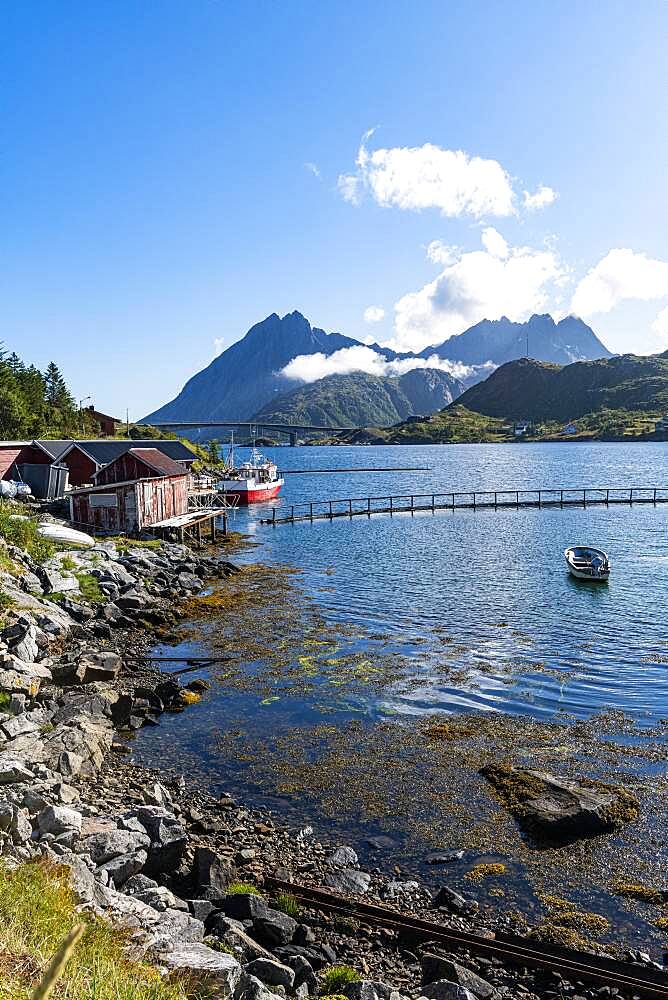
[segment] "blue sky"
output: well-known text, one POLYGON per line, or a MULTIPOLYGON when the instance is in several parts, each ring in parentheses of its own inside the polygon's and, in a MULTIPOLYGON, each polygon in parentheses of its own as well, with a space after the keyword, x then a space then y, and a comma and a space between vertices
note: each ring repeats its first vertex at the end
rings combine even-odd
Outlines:
POLYGON ((199 0, 114 1, 26 0, 0 9, 0 217, 2 221, 1 336, 7 346, 40 366, 57 359, 79 398, 91 393, 100 409, 137 418, 173 396, 188 377, 270 312, 302 311, 316 326, 408 347, 438 342, 486 313, 568 312, 575 305, 611 349, 644 352, 668 348, 668 82, 667 77, 668 5, 658 0, 639 3, 459 2, 330 2, 199 0))

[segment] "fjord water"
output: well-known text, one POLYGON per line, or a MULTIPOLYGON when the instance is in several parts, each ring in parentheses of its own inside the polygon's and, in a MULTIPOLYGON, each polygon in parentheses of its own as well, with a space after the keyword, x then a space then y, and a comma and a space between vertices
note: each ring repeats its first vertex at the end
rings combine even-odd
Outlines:
MULTIPOLYGON (((291 738, 293 731, 325 723, 336 727, 356 718, 364 726, 386 718, 406 723, 427 715, 458 712, 506 712, 540 720, 583 719, 611 710, 631 716, 640 730, 668 716, 668 636, 665 629, 668 592, 668 505, 446 511, 268 526, 259 522, 271 514, 272 502, 235 513, 231 528, 246 533, 259 544, 234 556, 235 561, 295 566, 296 603, 301 595, 315 602, 326 626, 350 628, 352 649, 368 648, 372 664, 381 640, 384 655, 401 657, 411 682, 342 689, 331 674, 316 689, 282 688, 279 676, 274 698, 239 686, 231 688, 217 676, 200 705, 183 715, 164 717, 160 727, 143 731, 135 746, 140 762, 168 761, 250 801, 270 806, 297 823, 309 816, 321 827, 326 823, 316 798, 281 794, 278 777, 258 784, 225 736, 239 733, 250 742, 291 738), (613 569, 609 584, 583 584, 569 577, 562 552, 569 544, 594 544, 609 552, 613 569)), ((282 505, 312 500, 456 490, 668 486, 668 446, 663 444, 572 444, 544 445, 486 445, 276 449, 271 455, 287 473, 282 505), (319 474, 318 469, 382 468, 419 465, 424 471, 319 474), (291 475, 290 469, 315 471, 291 475)), ((208 653, 207 639, 197 640, 197 625, 179 648, 184 653, 208 653)), ((349 836, 352 820, 343 816, 349 836)))
MULTIPOLYGON (((394 711, 408 714, 465 708, 516 711, 546 718, 563 711, 582 717, 610 708, 622 710, 649 724, 668 714, 668 642, 666 604, 668 597, 668 505, 651 505, 442 512, 319 521, 272 528, 259 523, 273 503, 237 513, 234 528, 250 532, 263 546, 248 557, 294 565, 303 571, 302 584, 314 594, 328 617, 353 623, 398 639, 423 639, 437 629, 445 629, 462 649, 462 662, 486 665, 471 689, 412 688, 391 703, 394 711), (608 585, 583 584, 568 576, 562 551, 570 544, 592 544, 607 550, 614 568, 608 585), (493 665, 522 661, 548 667, 511 686, 498 680, 493 665)), ((653 486, 668 486, 668 447, 664 444, 567 444, 542 445, 486 445, 276 449, 272 456, 287 473, 282 505, 321 499, 473 490, 653 486), (289 469, 382 468, 391 466, 421 466, 425 471, 290 475, 289 469)))

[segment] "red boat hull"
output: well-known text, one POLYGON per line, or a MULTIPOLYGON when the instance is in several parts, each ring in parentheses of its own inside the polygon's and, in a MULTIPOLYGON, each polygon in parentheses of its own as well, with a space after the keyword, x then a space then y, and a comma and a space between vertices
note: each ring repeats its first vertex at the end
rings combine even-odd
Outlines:
POLYGON ((234 489, 227 489, 224 494, 231 499, 236 498, 239 506, 247 505, 253 503, 265 501, 273 499, 278 496, 282 487, 282 483, 276 484, 269 484, 266 489, 261 487, 244 490, 235 491, 234 489))

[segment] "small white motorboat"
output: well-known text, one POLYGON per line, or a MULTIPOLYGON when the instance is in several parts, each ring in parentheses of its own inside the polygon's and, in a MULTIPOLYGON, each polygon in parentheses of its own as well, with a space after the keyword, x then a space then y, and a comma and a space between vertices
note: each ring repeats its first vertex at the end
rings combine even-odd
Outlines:
POLYGON ((602 582, 608 580, 611 569, 610 560, 605 552, 596 548, 587 546, 574 546, 566 549, 564 554, 570 573, 578 579, 602 582))

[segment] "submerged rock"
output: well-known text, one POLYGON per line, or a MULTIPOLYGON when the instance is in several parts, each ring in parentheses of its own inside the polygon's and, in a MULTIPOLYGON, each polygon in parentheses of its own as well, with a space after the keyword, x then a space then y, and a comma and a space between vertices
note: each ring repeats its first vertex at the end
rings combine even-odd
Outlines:
POLYGON ((540 771, 519 768, 504 764, 493 764, 482 768, 480 773, 491 783, 503 803, 524 827, 534 832, 557 840, 591 836, 607 832, 636 819, 639 812, 639 802, 633 794, 620 787, 585 779, 569 779, 540 771))

